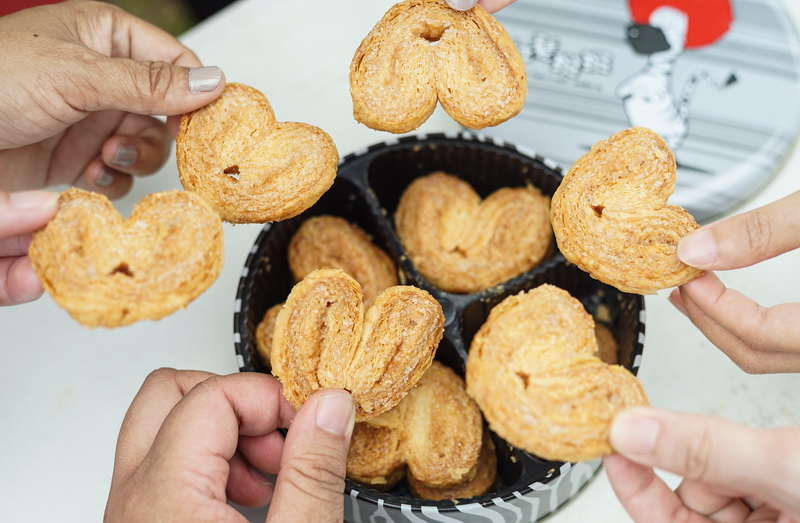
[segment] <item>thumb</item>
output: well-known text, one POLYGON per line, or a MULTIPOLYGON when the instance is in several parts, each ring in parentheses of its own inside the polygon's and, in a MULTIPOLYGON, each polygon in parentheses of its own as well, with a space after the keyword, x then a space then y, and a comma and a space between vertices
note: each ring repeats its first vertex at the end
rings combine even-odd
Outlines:
POLYGON ((86 111, 118 110, 137 114, 170 116, 187 113, 209 104, 221 94, 225 85, 224 75, 220 67, 212 66, 190 68, 161 61, 110 58, 97 54, 94 67, 81 68, 80 78, 76 78, 76 89, 69 94, 71 105, 86 111), (80 86, 92 86, 86 90, 80 86))
POLYGON ((268 521, 290 521, 341 522, 343 517, 344 501, 344 480, 350 439, 355 421, 355 404, 349 393, 340 389, 326 389, 313 394, 297 413, 291 424, 284 445, 280 468, 268 516, 268 521))
POLYGON ((645 407, 625 409, 615 416, 610 429, 610 440, 613 448, 627 458, 639 464, 662 469, 710 486, 723 487, 754 496, 782 507, 790 507, 797 493, 782 485, 797 485, 797 479, 775 472, 784 461, 791 461, 800 455, 796 443, 800 428, 759 429, 708 416, 680 413, 645 407))
MULTIPOLYGON (((53 218, 58 208, 57 204, 59 193, 55 192, 38 191, 0 192, 0 245, 2 240, 25 234, 31 233, 43 227, 53 218)), ((1 254, 5 256, 25 254, 22 252, 1 254)))
POLYGON ((699 229, 686 236, 680 241, 677 251, 679 259, 688 265, 705 270, 719 270, 746 267, 794 249, 800 247, 800 190, 782 199, 757 209, 727 218, 699 229))

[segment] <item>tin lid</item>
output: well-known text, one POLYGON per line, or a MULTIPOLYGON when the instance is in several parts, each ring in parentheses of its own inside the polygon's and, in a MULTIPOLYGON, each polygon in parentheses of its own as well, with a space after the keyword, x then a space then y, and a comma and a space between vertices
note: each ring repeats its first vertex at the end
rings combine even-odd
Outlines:
POLYGON ((787 12, 778 0, 600 0, 588 3, 582 0, 520 0, 495 15, 514 39, 526 61, 529 78, 529 97, 521 113, 504 124, 484 131, 488 135, 531 148, 567 169, 596 142, 630 126, 647 126, 662 135, 674 151, 678 165, 676 190, 669 202, 687 208, 699 222, 707 222, 745 202, 770 180, 792 145, 800 125, 800 40, 787 12))

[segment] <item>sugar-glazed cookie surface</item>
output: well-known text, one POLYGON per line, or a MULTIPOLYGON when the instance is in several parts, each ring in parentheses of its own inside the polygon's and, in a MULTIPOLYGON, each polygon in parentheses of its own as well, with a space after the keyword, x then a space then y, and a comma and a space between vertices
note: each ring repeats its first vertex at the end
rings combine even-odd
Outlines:
POLYGON ((117 327, 147 319, 156 320, 185 307, 216 280, 223 264, 223 238, 222 225, 218 214, 200 196, 184 191, 169 191, 148 195, 136 204, 130 217, 126 221, 106 197, 101 194, 70 188, 59 196, 59 209, 54 219, 34 235, 29 251, 31 261, 44 287, 54 300, 81 324, 92 327, 117 327))
POLYGON ((608 437, 611 420, 620 409, 649 403, 638 380, 624 367, 606 364, 595 355, 597 344, 593 320, 581 303, 564 290, 546 283, 530 291, 506 298, 492 309, 487 320, 472 340, 467 362, 466 379, 468 393, 475 399, 492 429, 511 444, 544 459, 569 462, 590 460, 612 452, 608 437))
POLYGON ((552 231, 549 220, 549 199, 532 186, 500 188, 483 200, 466 181, 442 172, 436 172, 416 179, 408 186, 401 197, 395 216, 397 234, 417 270, 436 287, 449 292, 460 293, 477 292, 503 282, 532 268, 548 254, 552 243, 552 231))
POLYGON ((289 266, 296 281, 300 281, 313 270, 324 268, 341 268, 360 283, 363 292, 365 308, 369 308, 379 293, 385 289, 398 284, 397 271, 393 261, 385 252, 374 244, 362 229, 339 216, 323 215, 310 218, 304 222, 293 236, 289 245, 287 255, 289 266))
POLYGON ((505 29, 479 5, 467 11, 458 11, 450 8, 445 0, 406 0, 393 6, 364 39, 353 57, 350 68, 350 88, 355 119, 373 129, 401 133, 415 130, 433 113, 438 101, 451 117, 466 127, 477 129, 498 125, 519 113, 527 97, 527 77, 524 61, 505 29))
POLYGON ((443 334, 444 320, 441 305, 426 291, 412 286, 393 286, 380 293, 371 307, 365 313, 361 288, 357 281, 340 269, 321 269, 312 272, 294 287, 277 317, 271 351, 272 373, 282 382, 284 395, 295 408, 299 408, 311 394, 322 388, 344 388, 351 392, 356 403, 356 421, 362 421, 374 417, 394 407, 419 380, 430 365, 443 334))
POLYGON ((406 475, 413 494, 426 499, 444 499, 450 497, 469 497, 483 494, 492 486, 496 472, 496 457, 493 443, 484 426, 479 408, 466 392, 463 379, 452 370, 435 360, 413 389, 394 409, 367 421, 356 424, 348 457, 347 477, 380 490, 388 490, 406 475))
POLYGON ((283 220, 298 215, 316 202, 331 186, 336 174, 339 156, 335 145, 329 135, 317 127, 302 123, 278 122, 266 97, 256 89, 242 84, 229 83, 220 97, 206 107, 184 115, 176 142, 176 151, 179 174, 183 188, 200 193, 218 210, 223 220, 233 223, 263 223, 283 220))
POLYGON ((675 188, 676 162, 672 152, 660 136, 646 128, 629 128, 597 143, 572 166, 552 198, 551 221, 559 249, 567 259, 595 278, 624 292, 649 295, 661 289, 678 286, 702 274, 700 270, 685 265, 677 258, 677 245, 680 239, 699 226, 685 209, 666 203, 675 188))

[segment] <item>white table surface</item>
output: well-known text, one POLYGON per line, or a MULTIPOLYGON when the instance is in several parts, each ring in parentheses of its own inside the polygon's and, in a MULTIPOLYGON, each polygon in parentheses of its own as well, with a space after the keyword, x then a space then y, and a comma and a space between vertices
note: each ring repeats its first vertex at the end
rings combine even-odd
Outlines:
MULTIPOLYGON (((117 430, 128 406, 148 372, 163 366, 232 373, 237 371, 232 338, 233 303, 241 268, 260 225, 225 226, 225 264, 220 278, 189 307, 157 322, 144 322, 116 330, 88 329, 80 326, 46 296, 34 303, 0 310, 0 521, 32 521, 86 522, 101 521, 110 481, 117 430)), ((222 66, 229 80, 255 85, 267 95, 279 120, 305 122, 321 127, 333 137, 342 155, 391 136, 370 130, 353 121, 348 86, 348 65, 359 42, 392 4, 391 0, 306 1, 242 0, 193 29, 182 38, 206 63, 222 66)), ((715 415, 758 426, 800 425, 800 375, 748 376, 737 368, 668 303, 666 291, 646 299, 647 327, 644 357, 639 375, 654 406, 715 415)), ((722 274, 723 281, 767 305, 800 300, 799 250, 747 269, 722 274)), ((628 520, 602 472, 576 498, 549 519, 554 522, 628 520)), ((742 210, 757 207, 800 189, 800 153, 795 148, 774 180, 742 210)), ((130 195, 118 202, 118 207, 126 216, 135 202, 149 192, 180 188, 174 159, 155 176, 139 181, 130 195)), ((453 131, 459 127, 440 110, 418 132, 453 131)), ((786 0, 794 21, 800 20, 800 3, 786 0)), ((265 511, 254 511, 248 513, 256 522, 265 511)), ((664 475, 673 486, 678 478, 664 475)))

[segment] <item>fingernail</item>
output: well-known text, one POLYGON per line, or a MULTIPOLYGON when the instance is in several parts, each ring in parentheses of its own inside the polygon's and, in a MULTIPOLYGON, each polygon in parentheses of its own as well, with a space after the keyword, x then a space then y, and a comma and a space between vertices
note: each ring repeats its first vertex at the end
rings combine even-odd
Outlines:
POLYGON ((658 421, 636 409, 622 411, 614 417, 610 431, 610 441, 613 448, 623 455, 647 456, 653 453, 660 430, 660 425, 658 421))
POLYGON ((126 167, 132 166, 136 162, 138 155, 137 149, 133 146, 129 144, 121 144, 118 148, 114 158, 111 162, 112 165, 126 167))
POLYGON ((13 192, 9 193, 9 200, 12 207, 18 209, 40 209, 49 208, 55 205, 59 197, 59 193, 50 191, 40 191, 27 191, 13 192))
POLYGON ((250 465, 250 473, 253 478, 259 485, 270 486, 274 486, 274 483, 267 478, 263 473, 254 467, 250 465))
POLYGON ((478 0, 447 0, 447 2, 453 9, 461 11, 465 11, 470 9, 474 7, 478 2, 478 0))
POLYGON ((317 427, 331 433, 342 436, 348 435, 352 430, 355 419, 355 407, 353 399, 351 395, 345 392, 336 392, 334 393, 329 393, 322 397, 318 406, 315 419, 317 427))
POLYGON ((208 66, 191 69, 189 73, 189 88, 192 93, 201 93, 214 91, 220 83, 222 75, 221 68, 214 66, 208 66))
POLYGON ((719 260, 719 254, 716 242, 711 231, 707 229, 700 229, 683 238, 678 244, 677 253, 679 259, 684 263, 693 267, 704 269, 709 268, 719 260))
POLYGON ((103 187, 107 187, 111 185, 114 180, 114 176, 107 171, 103 170, 101 175, 96 179, 94 183, 99 186, 103 187))

